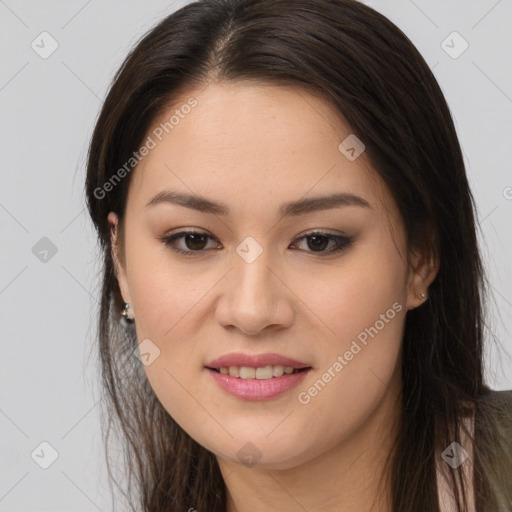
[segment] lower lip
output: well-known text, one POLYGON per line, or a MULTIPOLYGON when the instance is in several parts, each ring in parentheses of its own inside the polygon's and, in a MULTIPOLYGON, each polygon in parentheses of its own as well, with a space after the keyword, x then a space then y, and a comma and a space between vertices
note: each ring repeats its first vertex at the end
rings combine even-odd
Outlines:
POLYGON ((236 397, 247 400, 264 400, 274 398, 291 389, 297 386, 306 376, 311 369, 292 374, 285 374, 280 377, 276 377, 269 379, 245 379, 237 378, 206 368, 206 369, 212 376, 217 384, 226 392, 236 397))

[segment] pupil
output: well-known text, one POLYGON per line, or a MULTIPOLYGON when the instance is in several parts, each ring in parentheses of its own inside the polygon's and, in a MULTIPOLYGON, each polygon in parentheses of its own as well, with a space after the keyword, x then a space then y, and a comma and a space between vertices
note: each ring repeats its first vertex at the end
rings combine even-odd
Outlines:
POLYGON ((324 249, 328 242, 327 237, 323 236, 315 235, 309 237, 310 242, 312 240, 320 241, 320 244, 314 242, 312 245, 308 242, 308 245, 310 249, 317 248, 324 249))
POLYGON ((204 245, 204 242, 203 244, 199 243, 199 247, 193 245, 197 242, 197 241, 202 239, 203 243, 205 238, 205 235, 199 234, 188 234, 186 238, 186 244, 188 248, 193 250, 202 249, 204 245), (192 238, 192 247, 189 242, 192 238))

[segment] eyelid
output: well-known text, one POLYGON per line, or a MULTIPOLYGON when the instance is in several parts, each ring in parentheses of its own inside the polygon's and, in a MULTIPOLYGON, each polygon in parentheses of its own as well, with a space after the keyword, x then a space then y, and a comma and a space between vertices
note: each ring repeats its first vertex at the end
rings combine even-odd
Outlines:
POLYGON ((336 230, 331 230, 327 228, 311 228, 297 235, 296 239, 311 235, 318 234, 342 238, 351 238, 347 234, 342 231, 336 230), (333 232, 330 231, 335 231, 333 232))

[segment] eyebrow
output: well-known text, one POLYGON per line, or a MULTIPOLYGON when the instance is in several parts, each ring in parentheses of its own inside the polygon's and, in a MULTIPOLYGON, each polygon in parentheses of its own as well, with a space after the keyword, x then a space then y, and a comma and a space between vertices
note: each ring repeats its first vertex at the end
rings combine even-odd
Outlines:
MULTIPOLYGON (((372 209, 370 205, 365 199, 351 193, 342 192, 332 194, 302 199, 285 203, 280 206, 279 211, 282 216, 296 216, 318 211, 326 210, 344 206, 358 206, 372 209)), ((229 207, 225 204, 221 202, 215 202, 199 195, 193 195, 170 191, 162 191, 152 198, 145 206, 153 206, 158 204, 167 203, 175 204, 196 210, 201 212, 224 216, 229 215, 230 211, 229 207)))

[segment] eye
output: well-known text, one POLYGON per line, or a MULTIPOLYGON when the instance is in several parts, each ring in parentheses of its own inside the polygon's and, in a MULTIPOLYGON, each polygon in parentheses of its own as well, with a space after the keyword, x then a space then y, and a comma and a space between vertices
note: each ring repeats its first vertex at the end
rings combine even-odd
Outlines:
MULTIPOLYGON (((206 249, 208 244, 208 240, 213 240, 215 238, 201 231, 185 230, 172 235, 161 238, 161 241, 175 252, 187 256, 193 256, 198 255, 206 249), (182 242, 183 246, 179 247, 177 242, 182 242)), ((344 235, 335 235, 319 231, 311 231, 296 239, 297 240, 308 240, 307 246, 309 250, 304 250, 307 252, 317 253, 321 255, 327 255, 339 252, 348 247, 354 240, 344 235), (334 243, 334 247, 326 250, 330 243, 334 243)), ((295 240, 291 248, 296 245, 295 240)))
POLYGON ((318 253, 321 255, 329 255, 346 249, 353 241, 353 239, 344 235, 335 235, 319 231, 311 231, 300 237, 295 240, 308 240, 307 247, 313 250, 305 251, 308 252, 318 253), (326 251, 325 249, 329 244, 330 242, 334 242, 335 246, 326 251))
POLYGON ((203 252, 203 250, 207 244, 205 243, 208 239, 212 239, 214 238, 202 232, 188 230, 186 231, 182 231, 173 235, 161 238, 161 241, 177 253, 189 256, 193 256, 197 253, 203 252), (181 241, 185 243, 185 248, 177 246, 177 241, 181 241))

